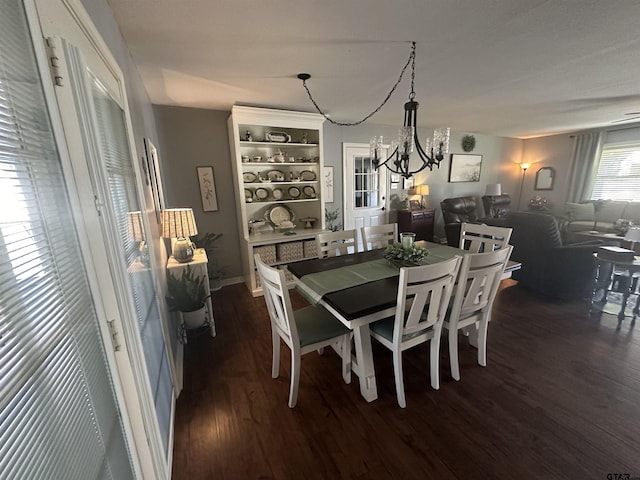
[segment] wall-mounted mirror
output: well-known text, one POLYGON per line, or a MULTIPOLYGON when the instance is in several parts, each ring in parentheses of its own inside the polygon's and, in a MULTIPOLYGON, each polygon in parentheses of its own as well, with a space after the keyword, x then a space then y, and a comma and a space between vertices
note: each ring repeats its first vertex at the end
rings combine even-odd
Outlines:
POLYGON ((535 185, 534 190, 552 190, 554 182, 555 176, 555 169, 552 167, 543 167, 538 170, 536 174, 535 185))

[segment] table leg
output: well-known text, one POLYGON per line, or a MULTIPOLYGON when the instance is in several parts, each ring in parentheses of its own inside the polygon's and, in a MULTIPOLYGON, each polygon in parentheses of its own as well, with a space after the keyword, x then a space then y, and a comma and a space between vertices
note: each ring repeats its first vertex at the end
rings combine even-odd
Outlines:
POLYGON ((211 337, 215 337, 216 335, 215 325, 213 312, 212 303, 211 297, 209 297, 206 302, 207 315, 210 331, 211 337))
POLYGON ((360 386, 361 394, 368 403, 378 398, 371 343, 370 333, 368 325, 363 325, 355 328, 354 330, 355 358, 352 358, 352 371, 358 376, 360 386))

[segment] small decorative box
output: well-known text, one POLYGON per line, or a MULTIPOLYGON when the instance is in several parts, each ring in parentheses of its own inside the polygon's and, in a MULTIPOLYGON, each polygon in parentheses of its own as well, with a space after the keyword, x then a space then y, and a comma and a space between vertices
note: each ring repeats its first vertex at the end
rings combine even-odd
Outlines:
POLYGON ((298 241, 296 242, 281 243, 276 245, 277 253, 277 257, 278 261, 286 262, 300 260, 303 258, 303 242, 298 241))
POLYGON ((318 256, 317 249, 317 245, 315 240, 308 240, 303 242, 303 248, 304 258, 313 258, 318 256))
POLYGON ((276 249, 274 245, 263 245, 265 246, 254 247, 254 254, 259 254, 263 262, 267 264, 272 264, 276 263, 276 249))

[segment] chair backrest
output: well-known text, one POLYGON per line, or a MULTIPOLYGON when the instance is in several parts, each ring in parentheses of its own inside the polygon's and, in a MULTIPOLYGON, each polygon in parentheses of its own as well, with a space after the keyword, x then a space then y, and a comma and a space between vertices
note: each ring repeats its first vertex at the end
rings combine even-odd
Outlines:
POLYGON ((254 259, 258 274, 259 274, 269 315, 271 320, 272 328, 277 330, 280 335, 293 350, 294 345, 299 345, 299 339, 292 306, 286 282, 284 271, 269 266, 262 261, 259 254, 255 254, 254 259))
POLYGON ((482 201, 486 218, 487 217, 494 218, 501 218, 506 217, 511 210, 511 199, 510 195, 505 193, 500 195, 488 195, 482 196, 482 201))
POLYGON ((425 265, 413 267, 404 267, 400 269, 400 274, 397 298, 397 303, 394 326, 393 343, 399 344, 406 340, 410 340, 429 328, 443 323, 461 262, 461 257, 456 256, 448 260, 431 265, 425 265))
POLYGON ((508 244, 511 236, 512 230, 511 228, 492 226, 481 224, 477 224, 463 223, 461 227, 460 241, 459 248, 475 253, 489 252, 498 249, 502 248, 508 244))
POLYGON ((331 232, 321 232, 316 235, 316 241, 319 258, 333 257, 339 255, 345 255, 350 253, 354 253, 358 251, 357 244, 357 232, 354 228, 353 230, 347 230, 331 232))
POLYGON ((384 248, 393 243, 398 241, 398 226, 396 222, 392 224, 386 224, 374 226, 362 227, 361 232, 364 249, 366 251, 380 248, 384 248))
POLYGON ((441 201, 441 207, 445 224, 451 223, 474 222, 478 219, 477 213, 476 198, 472 196, 465 197, 448 198, 441 201))
POLYGON ((467 254, 463 257, 450 316, 451 330, 455 330, 459 318, 467 318, 477 315, 488 314, 497 293, 503 271, 513 249, 512 245, 507 245, 503 248, 491 252, 467 254))

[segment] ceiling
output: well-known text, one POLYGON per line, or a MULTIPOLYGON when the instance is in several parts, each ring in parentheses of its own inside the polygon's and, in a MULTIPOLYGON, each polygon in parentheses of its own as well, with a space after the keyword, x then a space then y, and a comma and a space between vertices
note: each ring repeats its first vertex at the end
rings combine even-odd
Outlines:
MULTIPOLYGON (((228 110, 235 104, 315 112, 297 74, 306 71, 313 77, 306 83, 319 106, 336 121, 356 122, 378 106, 393 86, 410 54, 411 41, 417 41, 415 84, 419 126, 447 126, 456 131, 521 138, 528 138, 598 127, 623 124, 640 115, 625 115, 640 110, 640 3, 636 0, 473 0, 192 0, 108 0, 153 104, 228 110)), ((409 99, 410 68, 388 103, 368 123, 396 125, 402 122, 402 105, 409 99)))

